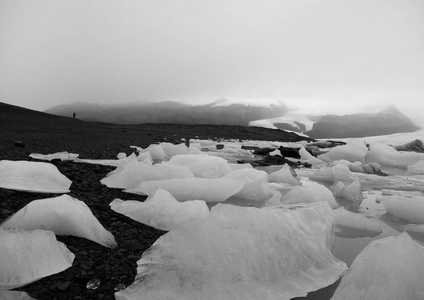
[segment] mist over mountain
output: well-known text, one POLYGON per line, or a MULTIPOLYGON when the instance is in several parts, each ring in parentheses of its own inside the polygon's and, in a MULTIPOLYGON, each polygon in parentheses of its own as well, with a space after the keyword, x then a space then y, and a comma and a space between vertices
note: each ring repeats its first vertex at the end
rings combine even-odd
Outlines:
POLYGON ((284 104, 258 105, 252 105, 232 103, 223 97, 211 103, 203 105, 193 105, 170 101, 130 104, 104 105, 81 102, 75 102, 70 104, 54 106, 44 112, 62 116, 71 116, 75 112, 78 119, 89 121, 95 121, 122 124, 161 123, 190 124, 220 124, 248 126, 249 122, 254 120, 278 117, 283 115, 289 110, 284 104))

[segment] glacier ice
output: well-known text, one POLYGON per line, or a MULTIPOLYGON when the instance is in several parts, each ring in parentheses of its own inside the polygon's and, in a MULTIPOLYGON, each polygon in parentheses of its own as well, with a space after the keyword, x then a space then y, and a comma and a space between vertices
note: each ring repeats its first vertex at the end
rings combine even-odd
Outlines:
POLYGON ((69 187, 71 186, 72 182, 57 169, 57 167, 50 163, 40 162, 18 161, 0 160, 0 187, 2 188, 15 190, 36 192, 45 193, 66 193, 70 192, 69 187))
POLYGON ((420 160, 414 164, 407 167, 407 175, 424 175, 424 159, 422 160, 420 160))
POLYGON ((133 162, 120 167, 111 172, 104 178, 100 182, 110 188, 117 188, 126 189, 134 187, 145 181, 179 178, 194 177, 194 176, 189 167, 162 163, 154 165, 147 164, 143 162, 133 162))
POLYGON ((269 174, 268 179, 269 182, 280 183, 285 183, 295 185, 301 185, 301 182, 295 177, 294 177, 293 173, 296 174, 291 168, 288 164, 284 164, 284 165, 280 170, 273 172, 269 174))
POLYGON ((382 202, 383 206, 388 214, 414 224, 424 224, 424 197, 422 196, 413 197, 399 196, 385 196, 382 202))
POLYGON ((299 151, 300 156, 300 160, 305 163, 311 164, 313 166, 319 166, 324 164, 324 162, 311 154, 304 148, 306 147, 301 147, 299 151))
POLYGON ((346 145, 341 145, 332 148, 327 152, 316 157, 321 160, 326 162, 330 162, 338 160, 346 160, 352 163, 358 161, 362 163, 365 161, 365 156, 367 153, 368 149, 366 145, 363 141, 355 140, 348 140, 346 145))
POLYGON ((323 201, 329 204, 332 208, 336 208, 339 206, 336 201, 332 193, 329 189, 322 185, 315 182, 308 182, 301 186, 296 186, 291 189, 282 197, 281 202, 286 204, 290 204, 311 203, 319 201, 323 201))
POLYGON ((202 223, 210 213, 205 201, 199 200, 195 200, 183 202, 179 202, 168 192, 159 188, 153 193, 143 202, 128 200, 125 201, 118 199, 113 200, 110 204, 112 210, 127 216, 134 220, 161 230, 169 231, 177 229, 181 229, 195 227, 202 223))
POLYGON ((374 237, 382 233, 382 229, 380 224, 377 220, 370 218, 365 217, 362 215, 348 211, 344 209, 337 209, 333 211, 335 215, 335 234, 338 236, 348 238, 370 237, 374 237))
POLYGON ((231 172, 232 170, 228 164, 227 160, 220 157, 206 155, 186 154, 180 154, 172 157, 169 161, 169 163, 185 166, 189 167, 193 173, 195 177, 208 178, 220 178, 231 172))
POLYGON ((0 228, 0 289, 11 289, 23 286, 39 279, 62 271, 70 267, 75 257, 73 253, 69 251, 63 243, 57 241, 53 232, 46 230, 36 230, 6 229, 0 228))
POLYGON ((31 153, 29 156, 32 158, 40 160, 45 160, 50 161, 55 159, 59 159, 62 161, 73 160, 79 156, 79 154, 69 153, 66 151, 62 152, 59 152, 51 154, 47 154, 45 155, 37 153, 31 153))
POLYGON ((164 149, 159 145, 155 144, 150 144, 146 149, 138 148, 139 154, 146 153, 144 152, 149 152, 154 162, 156 163, 164 161, 169 160, 169 156, 165 153, 164 149))
POLYGON ((177 145, 167 142, 163 142, 159 144, 163 149, 165 153, 168 157, 171 157, 175 155, 182 154, 188 154, 190 151, 188 147, 183 143, 177 144, 177 145))
POLYGON ((254 299, 290 299, 297 296, 305 296, 307 292, 327 286, 337 280, 346 270, 346 265, 331 254, 334 215, 327 203, 315 203, 310 205, 284 206, 263 209, 220 204, 213 207, 209 216, 200 226, 184 230, 170 231, 158 239, 151 248, 144 252, 138 263, 137 274, 134 283, 124 290, 115 293, 116 299, 254 299))
POLYGON ((339 286, 331 299, 334 300, 367 300, 371 299, 376 300, 424 299, 424 287, 423 283, 424 273, 424 247, 415 242, 406 232, 404 232, 395 237, 392 236, 373 241, 356 257, 349 270, 343 277, 339 286))
POLYGON ((63 195, 58 197, 35 200, 29 203, 0 225, 3 228, 18 228, 30 230, 37 229, 51 230, 58 235, 71 235, 88 239, 104 246, 109 247, 116 247, 116 243, 113 235, 103 227, 85 203, 68 195, 63 195))
POLYGON ((331 167, 325 167, 317 170, 317 171, 308 177, 312 180, 332 184, 339 181, 343 182, 345 184, 349 184, 356 180, 355 178, 346 164, 342 163, 338 163, 331 167))
POLYGON ((143 182, 134 188, 123 190, 125 192, 143 195, 149 195, 159 188, 163 189, 171 193, 174 198, 181 202, 192 200, 203 200, 207 202, 222 202, 243 189, 244 185, 244 181, 225 178, 200 178, 194 177, 190 178, 173 179, 149 181, 143 182))
POLYGON ((245 206, 252 206, 261 207, 265 201, 272 197, 273 193, 268 185, 268 174, 264 171, 253 169, 239 169, 231 172, 223 177, 223 179, 229 179, 240 180, 244 182, 243 188, 238 192, 225 201, 229 203, 245 206))

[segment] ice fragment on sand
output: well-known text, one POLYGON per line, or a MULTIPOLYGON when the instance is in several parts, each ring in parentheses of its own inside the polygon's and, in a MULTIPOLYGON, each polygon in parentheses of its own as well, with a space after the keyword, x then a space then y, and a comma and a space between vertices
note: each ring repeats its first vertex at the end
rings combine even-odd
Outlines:
POLYGON ((328 203, 332 208, 336 208, 339 206, 330 190, 324 186, 315 182, 310 182, 300 186, 296 186, 291 189, 282 197, 281 202, 287 204, 311 203, 319 201, 323 201, 328 203))
POLYGON ((110 166, 118 167, 128 163, 134 162, 138 161, 137 157, 135 153, 132 153, 131 155, 125 158, 121 159, 84 159, 76 158, 75 157, 74 162, 81 163, 96 164, 110 166))
POLYGON ((150 181, 144 182, 133 188, 124 190, 125 192, 145 195, 149 195, 159 188, 166 190, 171 193, 174 198, 181 202, 191 200, 203 200, 207 202, 222 202, 240 191, 244 185, 244 181, 224 178, 213 179, 207 178, 198 178, 194 177, 192 178, 173 179, 150 181))
POLYGON ((337 280, 346 271, 346 265, 334 257, 328 248, 332 246, 332 235, 334 216, 326 203, 316 203, 311 205, 302 205, 294 207, 283 207, 260 209, 221 204, 214 206, 208 218, 200 226, 185 230, 176 230, 169 232, 158 239, 151 248, 146 251, 138 262, 137 275, 134 283, 125 290, 115 293, 116 299, 233 299, 290 299, 297 296, 304 296, 307 292, 327 286, 337 280))
POLYGON ((373 219, 367 218, 359 214, 348 211, 344 209, 338 209, 333 211, 335 215, 335 234, 338 236, 348 238, 370 237, 374 237, 382 233, 382 229, 380 224, 377 220, 373 219))
POLYGON ((110 203, 111 209, 117 212, 127 216, 134 220, 161 230, 170 231, 176 229, 195 227, 202 223, 206 219, 209 214, 209 210, 205 202, 200 200, 187 201, 182 203, 177 201, 170 193, 162 189, 158 189, 149 196, 147 200, 143 202, 127 200, 127 201, 116 199, 110 203))
POLYGON ((345 184, 349 184, 356 180, 350 171, 348 166, 343 163, 339 163, 331 167, 322 168, 317 171, 308 177, 312 180, 317 181, 325 183, 330 183, 332 184, 339 181, 343 182, 345 184))
POLYGON ((140 154, 147 152, 149 152, 154 162, 156 163, 168 160, 170 158, 169 157, 165 152, 163 148, 159 145, 155 144, 151 144, 145 149, 138 148, 140 154))
POLYGON ((168 142, 163 142, 159 144, 163 149, 165 153, 168 157, 171 157, 175 155, 182 154, 188 154, 190 151, 188 147, 183 143, 179 144, 176 145, 168 142))
POLYGON ((52 164, 43 162, 16 161, 2 160, 0 163, 0 187, 3 188, 15 190, 36 192, 45 193, 66 193, 70 192, 69 188, 72 182, 67 177, 60 173, 56 166, 52 164))
POLYGON ((424 197, 417 196, 412 198, 403 196, 385 196, 382 202, 383 206, 388 214, 404 220, 410 223, 417 224, 424 224, 424 197))
POLYGON ((88 239, 107 247, 115 247, 116 243, 112 234, 103 227, 85 203, 67 195, 62 196, 37 200, 32 201, 4 222, 0 227, 4 228, 39 229, 50 230, 58 235, 71 235, 88 239))
POLYGON ((0 228, 0 289, 11 289, 19 287, 35 281, 41 278, 63 271, 71 266, 75 255, 67 249, 63 243, 57 241, 53 232, 45 230, 32 230, 30 231, 18 229, 13 230, 0 228))
POLYGON ((349 270, 343 278, 332 299, 333 300, 367 300, 371 299, 376 300, 424 299, 424 287, 423 283, 424 273, 424 247, 413 241, 407 233, 404 232, 395 237, 391 236, 386 238, 373 241, 356 257, 349 270))
POLYGON ((193 177, 194 175, 188 167, 169 164, 160 164, 152 165, 142 162, 133 162, 120 167, 110 173, 104 178, 100 182, 110 188, 117 188, 126 189, 134 187, 145 181, 179 178, 193 177))
POLYGON ((30 297, 27 293, 19 291, 1 290, 0 291, 0 299, 5 300, 35 300, 34 298, 30 297))
POLYGON ((40 160, 46 160, 50 161, 56 159, 60 159, 61 161, 72 160, 73 160, 79 156, 79 154, 69 153, 65 151, 64 152, 60 152, 56 153, 43 155, 44 154, 35 153, 31 153, 29 156, 32 158, 40 160))

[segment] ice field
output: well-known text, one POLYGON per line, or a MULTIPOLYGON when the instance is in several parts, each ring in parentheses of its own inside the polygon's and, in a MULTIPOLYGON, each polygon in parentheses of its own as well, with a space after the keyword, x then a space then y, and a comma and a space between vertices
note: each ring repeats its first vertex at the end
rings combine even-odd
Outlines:
MULTIPOLYGON (((39 160, 62 159, 82 163, 106 164, 117 168, 100 181, 108 187, 122 189, 126 192, 149 196, 145 202, 110 198, 111 209, 137 221, 168 232, 161 237, 139 258, 135 283, 115 295, 119 299, 170 299, 291 299, 328 286, 341 277, 342 281, 332 299, 424 299, 424 288, 421 283, 424 267, 424 153, 396 150, 393 146, 406 144, 416 139, 424 140, 424 130, 411 133, 343 140, 347 144, 319 149, 322 153, 316 157, 305 150, 311 145, 304 143, 286 143, 267 141, 221 141, 191 140, 190 145, 163 143, 142 149, 132 144, 133 155, 118 154, 117 160, 93 160, 66 154, 32 154, 39 160), (237 164, 241 159, 245 162, 259 159, 246 146, 277 148, 281 146, 300 148, 300 159, 289 160, 312 164, 311 168, 297 168, 293 171, 288 165, 273 165, 252 168, 250 164, 237 164)), ((16 261, 22 259, 19 255, 38 257, 36 250, 40 245, 29 236, 46 232, 46 243, 51 250, 52 270, 32 271, 34 278, 26 278, 8 264, 14 260, 0 259, 0 269, 10 272, 0 278, 0 290, 17 287, 71 266, 73 254, 54 239, 54 234, 70 234, 89 239, 107 247, 116 246, 113 235, 106 231, 84 203, 66 195, 54 198, 35 200, 0 225, 0 250, 10 253, 11 236, 20 241, 23 234, 30 250, 9 254, 16 261)), ((19 190, 68 193, 71 182, 47 162, 22 162, 0 161, 0 174, 0 187, 19 190)), ((268 155, 279 155, 274 150, 268 155)))

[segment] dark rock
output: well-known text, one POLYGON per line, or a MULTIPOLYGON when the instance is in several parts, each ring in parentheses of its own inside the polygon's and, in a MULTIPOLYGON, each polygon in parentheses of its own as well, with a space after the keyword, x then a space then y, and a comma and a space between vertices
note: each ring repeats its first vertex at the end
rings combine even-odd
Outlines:
POLYGON ((25 144, 21 141, 15 141, 14 145, 17 147, 24 148, 25 146, 25 144))
POLYGON ((290 157, 298 159, 300 159, 300 155, 299 152, 300 148, 296 148, 286 147, 280 146, 278 149, 283 157, 290 157))
POLYGON ((394 148, 398 151, 402 151, 415 152, 424 153, 424 145, 422 141, 418 139, 415 140, 405 144, 401 145, 394 146, 394 148))
POLYGON ((67 290, 71 283, 70 281, 66 281, 61 283, 57 286, 57 289, 63 291, 67 290))
POLYGON ((275 150, 277 148, 273 148, 266 147, 262 148, 257 148, 253 149, 253 153, 257 155, 267 155, 271 152, 275 150))

